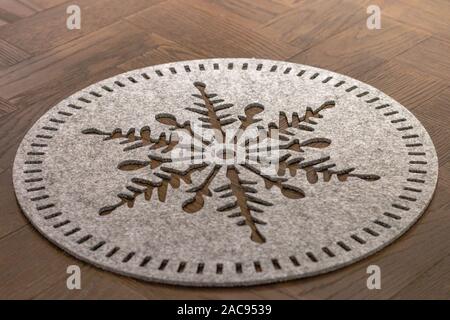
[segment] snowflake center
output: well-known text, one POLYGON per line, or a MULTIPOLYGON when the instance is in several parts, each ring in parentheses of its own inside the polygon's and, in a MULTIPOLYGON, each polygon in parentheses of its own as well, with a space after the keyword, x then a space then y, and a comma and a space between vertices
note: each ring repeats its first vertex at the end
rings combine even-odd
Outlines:
POLYGON ((265 110, 261 103, 251 103, 243 108, 243 114, 237 116, 225 111, 233 107, 233 103, 227 103, 216 94, 206 90, 206 83, 194 82, 197 93, 191 94, 195 99, 194 107, 186 107, 185 109, 198 115, 197 120, 180 122, 175 115, 165 113, 157 114, 154 119, 168 127, 168 131, 155 136, 149 126, 142 127, 137 134, 135 127, 124 133, 119 127, 109 132, 90 127, 82 131, 84 134, 104 135, 104 141, 121 139, 123 144, 127 144, 123 150, 128 151, 146 147, 148 152, 142 160, 130 159, 120 162, 117 169, 126 171, 149 170, 151 177, 134 177, 126 188, 127 192, 117 193, 117 202, 99 209, 100 216, 108 215, 120 207, 133 207, 137 198, 143 198, 148 201, 155 197, 165 203, 168 190, 180 188, 184 184, 193 186, 184 191, 190 195, 181 205, 183 211, 190 214, 200 211, 204 206, 206 198, 216 195, 225 202, 215 210, 237 220, 236 226, 248 226, 251 241, 261 244, 267 242, 260 228, 267 224, 265 211, 275 204, 258 193, 258 183, 262 183, 266 189, 277 188, 281 195, 289 199, 302 199, 307 195, 300 187, 287 183, 289 179, 301 179, 298 173, 303 171, 303 176, 309 184, 318 183, 321 175, 323 182, 330 182, 334 176, 341 182, 346 182, 350 178, 357 178, 369 181, 378 180, 381 176, 354 172, 355 168, 338 169, 334 163, 330 162, 330 155, 308 159, 305 155, 313 149, 325 149, 331 144, 331 140, 323 137, 305 138, 303 132, 313 132, 318 119, 323 118, 322 111, 335 107, 335 101, 327 101, 315 109, 308 107, 301 117, 296 111, 290 116, 281 110, 276 120, 263 126, 263 119, 259 115, 265 110), (221 176, 222 185, 216 187, 213 182, 217 175, 221 176), (203 170, 207 171, 207 175, 193 175, 203 170), (175 167, 184 163, 187 167, 182 170, 175 167), (229 126, 234 123, 239 124, 236 130, 229 126), (251 178, 244 178, 244 171, 251 175, 251 178))

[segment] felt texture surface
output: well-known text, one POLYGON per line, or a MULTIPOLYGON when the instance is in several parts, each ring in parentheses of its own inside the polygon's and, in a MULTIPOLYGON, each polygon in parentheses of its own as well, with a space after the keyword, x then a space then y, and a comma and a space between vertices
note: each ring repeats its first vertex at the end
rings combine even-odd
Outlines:
MULTIPOLYGON (((349 77, 314 67, 277 61, 249 59, 211 59, 178 62, 131 71, 97 83, 62 101, 41 117, 25 136, 17 152, 13 173, 16 196, 25 215, 44 236, 69 253, 98 267, 144 280, 195 286, 234 286, 266 283, 310 276, 336 269, 361 259, 381 249, 404 233, 422 214, 431 200, 437 182, 438 168, 436 152, 429 135, 417 119, 403 106, 378 90, 349 77), (250 128, 280 129, 286 140, 271 141, 279 152, 270 155, 271 159, 282 159, 278 172, 267 173, 258 158, 250 165, 240 163, 233 165, 218 157, 211 161, 199 161, 195 167, 185 161, 167 161, 181 146, 174 143, 174 132, 205 132, 194 128, 194 124, 221 129, 227 138, 244 123, 250 128)), ((217 154, 222 146, 213 143, 202 145, 207 154, 217 154)))

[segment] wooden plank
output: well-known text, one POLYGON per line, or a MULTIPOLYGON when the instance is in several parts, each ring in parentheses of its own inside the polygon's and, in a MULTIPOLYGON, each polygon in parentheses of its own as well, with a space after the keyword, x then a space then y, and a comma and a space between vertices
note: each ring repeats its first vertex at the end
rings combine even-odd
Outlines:
POLYGON ((259 297, 249 288, 197 288, 193 289, 188 287, 184 287, 171 285, 155 284, 150 284, 129 278, 125 279, 120 278, 120 281, 139 293, 144 295, 148 299, 227 299, 235 299, 239 300, 250 299, 258 299, 259 297))
POLYGON ((16 200, 12 183, 12 170, 13 169, 9 168, 3 171, 0 175, 0 202, 2 207, 0 217, 0 239, 18 230, 28 224, 29 222, 21 212, 16 200))
POLYGON ((450 41, 450 2, 443 0, 427 0, 425 3, 421 0, 401 0, 399 1, 385 1, 381 8, 382 10, 382 14, 401 22, 433 34, 433 36, 445 40, 450 41))
POLYGON ((375 67, 398 55, 429 37, 429 35, 398 23, 394 21, 383 18, 383 28, 379 30, 370 30, 366 28, 365 21, 360 22, 338 34, 303 52, 291 58, 290 61, 317 66, 339 72, 353 77, 358 78, 375 67))
POLYGON ((11 66, 29 58, 30 56, 28 53, 21 49, 17 47, 12 45, 6 41, 0 39, 0 69, 6 67, 11 66))
POLYGON ((404 64, 397 60, 393 59, 379 65, 366 73, 362 74, 358 79, 374 86, 395 99, 409 109, 412 110, 417 107, 427 105, 427 101, 438 95, 448 87, 447 83, 439 78, 435 77, 416 68, 410 65, 404 64))
POLYGON ((414 109, 414 113, 428 131, 432 139, 437 151, 440 163, 445 163, 450 161, 450 125, 449 127, 450 111, 449 105, 450 97, 450 86, 447 89, 435 95, 433 98, 414 109))
POLYGON ((262 32, 271 31, 279 34, 278 38, 293 45, 302 51, 352 26, 360 22, 361 28, 365 27, 365 20, 361 21, 367 16, 366 11, 356 4, 347 0, 319 0, 315 1, 301 1, 296 8, 285 13, 269 21, 262 30, 262 32))
MULTIPOLYGON (((118 281, 119 276, 114 275, 108 272, 92 267, 83 265, 80 269, 81 273, 81 290, 67 290, 66 279, 60 280, 45 290, 34 297, 34 299, 65 299, 88 300, 111 299, 141 300, 146 298, 144 296, 135 291, 118 281)), ((73 264, 79 265, 79 262, 74 259, 73 264)))
POLYGON ((1 98, 0 99, 0 117, 11 112, 15 110, 15 107, 6 100, 1 98))
POLYGON ((265 37, 236 21, 231 21, 216 14, 206 12, 190 5, 190 1, 167 1, 126 18, 126 20, 149 33, 155 33, 165 38, 176 42, 190 50, 205 52, 211 57, 260 57, 278 59, 284 59, 295 54, 296 49, 290 46, 265 37))
POLYGON ((286 6, 293 7, 297 6, 301 4, 303 0, 272 0, 274 3, 278 3, 286 6))
POLYGON ((252 0, 220 0, 216 1, 200 0, 191 0, 190 3, 198 8, 213 14, 220 12, 222 17, 230 16, 235 19, 238 16, 245 19, 246 23, 254 23, 255 26, 261 26, 283 13, 288 11, 290 8, 288 5, 274 2, 270 0, 260 0, 256 1, 252 0))
POLYGON ((68 16, 66 12, 67 4, 63 4, 44 11, 42 11, 27 19, 18 21, 12 24, 3 26, 0 30, 0 37, 10 43, 19 47, 32 54, 37 54, 56 47, 83 36, 116 22, 121 18, 142 10, 149 7, 154 4, 162 0, 128 0, 125 6, 122 0, 80 0, 75 3, 80 6, 81 12, 81 30, 68 30, 66 26, 66 20, 68 16))
POLYGON ((68 0, 20 0, 22 3, 32 8, 37 11, 40 11, 54 7, 63 3, 68 3, 68 0))
POLYGON ((4 299, 28 299, 32 298, 55 283, 61 281, 65 282, 67 266, 73 264, 74 260, 50 243, 42 238, 31 226, 27 226, 0 240, 0 296, 4 299))
MULTIPOLYGON (((121 21, 69 43, 53 49, 44 54, 39 55, 5 70, 0 71, 0 96, 11 101, 19 106, 36 102, 54 92, 59 91, 63 88, 74 90, 73 84, 77 83, 79 89, 81 84, 94 80, 98 80, 116 66, 151 49, 154 45, 144 32, 124 21, 121 21), (43 88, 48 89, 42 93, 43 88)), ((60 95, 62 99, 68 93, 67 90, 60 95)))
POLYGON ((447 81, 450 81, 450 59, 448 58, 450 50, 450 43, 433 37, 428 39, 427 39, 416 46, 406 51, 397 57, 395 58, 399 61, 409 64, 425 73, 431 74, 447 81))
POLYGON ((124 71, 127 71, 152 65, 167 63, 175 61, 181 61, 205 58, 209 55, 198 50, 195 51, 188 49, 173 41, 164 38, 156 34, 150 34, 149 37, 150 41, 155 44, 154 47, 147 52, 134 58, 128 60, 117 67, 124 71))
POLYGON ((21 19, 32 15, 36 13, 37 11, 30 7, 25 4, 15 0, 2 0, 0 4, 0 19, 8 23, 12 23, 21 19))
POLYGON ((396 295, 392 298, 411 299, 422 299, 426 300, 432 298, 434 300, 449 300, 450 284, 450 274, 449 270, 450 260, 450 256, 446 256, 425 272, 418 277, 396 295))

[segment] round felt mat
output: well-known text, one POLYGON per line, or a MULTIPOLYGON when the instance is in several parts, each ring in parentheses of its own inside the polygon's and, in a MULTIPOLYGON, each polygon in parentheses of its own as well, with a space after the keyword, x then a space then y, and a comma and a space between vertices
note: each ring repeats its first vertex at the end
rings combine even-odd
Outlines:
POLYGON ((250 59, 212 59, 170 63, 128 72, 97 83, 60 102, 39 119, 25 136, 18 150, 13 171, 15 192, 23 212, 37 229, 52 242, 76 257, 104 269, 150 281, 197 286, 234 286, 266 283, 309 276, 330 271, 359 260, 391 243, 416 222, 431 200, 437 180, 438 170, 436 151, 428 134, 421 124, 406 108, 373 87, 343 75, 308 66, 278 61, 250 59))

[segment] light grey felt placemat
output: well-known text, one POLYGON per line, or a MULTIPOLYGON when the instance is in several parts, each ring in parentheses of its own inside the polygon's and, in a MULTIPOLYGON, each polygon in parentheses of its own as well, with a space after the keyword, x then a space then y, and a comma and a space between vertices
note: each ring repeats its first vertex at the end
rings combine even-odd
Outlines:
POLYGON ((16 196, 25 215, 45 237, 74 256, 104 269, 150 281, 199 286, 234 286, 265 283, 309 276, 330 271, 359 260, 379 250, 403 234, 422 214, 432 198, 438 175, 437 156, 431 139, 419 121, 400 104, 371 86, 342 75, 309 66, 277 61, 248 59, 213 59, 171 63, 128 72, 95 84, 62 101, 40 118, 25 136, 17 152, 13 174, 16 196))

